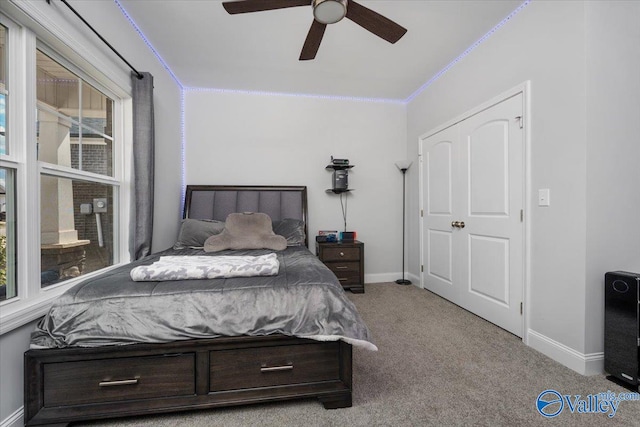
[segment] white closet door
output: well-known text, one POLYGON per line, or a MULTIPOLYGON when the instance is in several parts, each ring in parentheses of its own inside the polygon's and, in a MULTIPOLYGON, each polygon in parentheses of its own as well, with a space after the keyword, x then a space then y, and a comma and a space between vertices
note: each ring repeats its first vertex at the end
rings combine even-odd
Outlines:
POLYGON ((426 207, 423 218, 425 266, 424 281, 426 288, 518 336, 522 336, 522 323, 521 308, 524 274, 524 226, 520 215, 524 205, 524 172, 523 131, 520 126, 522 114, 522 95, 520 94, 484 110, 441 132, 423 140, 423 200, 426 207))
POLYGON ((423 141, 423 159, 424 175, 423 192, 424 210, 423 244, 425 249, 424 274, 428 277, 427 288, 445 298, 455 302, 460 298, 459 277, 455 277, 459 272, 453 259, 456 255, 454 248, 452 223, 454 216, 454 204, 460 197, 461 186, 456 169, 456 165, 460 156, 459 128, 454 126, 440 132, 423 141))

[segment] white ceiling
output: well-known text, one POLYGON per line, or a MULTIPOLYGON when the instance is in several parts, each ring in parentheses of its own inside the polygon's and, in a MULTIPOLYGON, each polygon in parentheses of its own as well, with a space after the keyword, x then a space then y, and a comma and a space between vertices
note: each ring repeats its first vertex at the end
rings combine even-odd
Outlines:
POLYGON ((521 5, 523 0, 362 0, 357 2, 408 28, 407 34, 395 44, 388 43, 347 19, 327 26, 316 60, 298 61, 300 52, 313 18, 311 6, 233 15, 227 14, 219 0, 120 0, 121 4, 185 88, 206 88, 404 100, 521 5))

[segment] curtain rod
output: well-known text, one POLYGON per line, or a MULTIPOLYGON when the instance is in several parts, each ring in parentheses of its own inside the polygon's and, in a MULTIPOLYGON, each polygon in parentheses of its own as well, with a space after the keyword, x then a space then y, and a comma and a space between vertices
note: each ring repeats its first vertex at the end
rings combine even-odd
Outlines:
MULTIPOLYGON (((135 73, 138 79, 142 79, 144 76, 133 67, 122 55, 93 28, 66 0, 59 0, 64 4, 85 24, 88 28, 92 30, 95 35, 99 37, 102 42, 103 42, 135 73)), ((46 0, 48 4, 51 4, 51 0, 46 0)))

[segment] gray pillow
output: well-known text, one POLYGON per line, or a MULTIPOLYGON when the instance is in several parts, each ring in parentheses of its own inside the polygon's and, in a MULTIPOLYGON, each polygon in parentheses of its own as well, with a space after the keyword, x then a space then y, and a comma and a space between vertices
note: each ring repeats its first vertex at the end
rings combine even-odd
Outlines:
POLYGON ((205 242, 208 237, 221 233, 225 227, 225 223, 221 221, 211 220, 201 220, 188 218, 183 220, 177 242, 173 245, 173 249, 195 248, 199 249, 203 248, 205 242))
POLYGON ((262 249, 283 250, 288 246, 286 240, 283 236, 277 235, 273 232, 271 217, 263 213, 232 213, 226 218, 224 230, 219 234, 211 236, 205 241, 204 248, 204 252, 215 252, 227 249, 262 249))
POLYGON ((304 245, 306 238, 304 226, 304 221, 291 218, 284 218, 286 219, 275 221, 273 223, 273 230, 275 234, 285 237, 288 246, 297 246, 304 245))

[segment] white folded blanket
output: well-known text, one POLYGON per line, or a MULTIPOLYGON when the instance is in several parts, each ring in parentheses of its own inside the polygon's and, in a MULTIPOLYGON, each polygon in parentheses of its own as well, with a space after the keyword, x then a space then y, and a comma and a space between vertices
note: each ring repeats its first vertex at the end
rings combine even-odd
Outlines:
POLYGON ((261 276, 273 276, 278 274, 279 268, 279 262, 275 253, 258 256, 163 256, 157 261, 150 265, 140 266, 133 268, 130 273, 132 280, 137 281, 161 281, 195 279, 204 279, 261 276))

